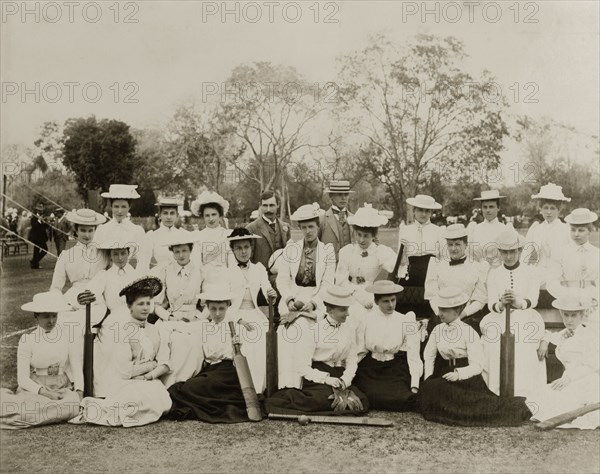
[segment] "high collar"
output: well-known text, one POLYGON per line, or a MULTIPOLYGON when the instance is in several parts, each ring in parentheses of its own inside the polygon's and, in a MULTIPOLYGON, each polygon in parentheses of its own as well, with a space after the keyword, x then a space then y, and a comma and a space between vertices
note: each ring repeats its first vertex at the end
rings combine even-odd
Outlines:
POLYGON ((510 270, 508 271, 513 271, 519 267, 520 265, 520 261, 517 261, 514 265, 510 266, 509 266, 505 264, 503 265, 505 269, 510 270))
POLYGON ((460 318, 457 317, 455 320, 449 323, 441 323, 447 328, 458 327, 461 325, 461 321, 460 318))
POLYGON ((307 248, 311 249, 315 249, 317 246, 319 242, 318 238, 317 238, 311 243, 309 243, 305 240, 303 240, 303 244, 305 249, 307 248))
POLYGON ((261 216, 265 222, 269 225, 276 224, 277 220, 277 218, 276 218, 272 221, 270 221, 264 214, 261 216))
POLYGON ((372 241, 368 248, 363 250, 359 245, 358 243, 355 244, 358 252, 361 253, 365 251, 371 254, 376 250, 377 246, 378 245, 373 242, 372 241))
POLYGON ((499 223, 499 221, 497 217, 492 220, 493 221, 488 221, 485 217, 482 223, 482 224, 487 225, 494 225, 498 223, 499 223))
POLYGON ((339 328, 340 327, 342 323, 335 322, 332 317, 328 314, 327 314, 324 319, 328 325, 335 328, 339 328))
POLYGON ((332 204, 331 209, 335 212, 340 213, 338 212, 346 211, 347 213, 347 208, 343 207, 345 208, 340 209, 339 207, 332 204))
POLYGON ((422 228, 427 226, 431 224, 431 221, 429 220, 422 224, 415 220, 414 224, 418 227, 416 228, 422 228))
POLYGON ((161 229, 167 232, 171 232, 175 229, 175 225, 168 227, 161 223, 159 229, 161 229))

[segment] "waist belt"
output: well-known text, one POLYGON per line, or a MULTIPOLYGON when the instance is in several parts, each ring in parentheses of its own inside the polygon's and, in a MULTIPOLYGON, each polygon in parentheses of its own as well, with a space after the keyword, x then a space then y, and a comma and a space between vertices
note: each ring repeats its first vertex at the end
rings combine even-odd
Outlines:
POLYGON ((366 283, 366 279, 364 277, 360 276, 355 277, 349 276, 348 275, 348 280, 353 283, 360 284, 366 283))
POLYGON ((447 360, 443 359, 445 364, 451 367, 463 367, 467 365, 468 365, 468 358, 463 358, 449 359, 447 360))

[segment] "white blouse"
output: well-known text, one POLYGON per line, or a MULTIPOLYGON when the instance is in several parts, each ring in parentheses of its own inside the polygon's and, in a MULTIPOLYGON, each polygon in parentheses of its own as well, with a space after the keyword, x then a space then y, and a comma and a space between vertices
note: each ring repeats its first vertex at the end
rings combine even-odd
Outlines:
POLYGON ((420 378, 423 373, 423 365, 420 355, 420 327, 416 320, 414 313, 403 314, 396 312, 390 315, 383 314, 379 308, 375 307, 367 316, 364 324, 361 328, 362 333, 359 338, 363 345, 359 353, 359 360, 369 351, 374 359, 380 361, 388 361, 393 359, 395 354, 401 350, 406 351, 408 364, 411 377, 411 387, 418 387, 420 378))
POLYGON ((323 362, 333 367, 346 367, 341 378, 347 386, 350 386, 357 370, 358 363, 355 328, 347 323, 338 325, 328 316, 318 318, 316 322, 310 321, 306 318, 299 318, 296 323, 298 330, 299 338, 296 356, 295 365, 298 375, 316 383, 324 383, 329 374, 311 367, 313 361, 323 362))
POLYGON ((122 269, 113 264, 109 269, 100 271, 92 280, 88 286, 89 290, 93 292, 97 299, 103 299, 108 309, 112 311, 121 306, 126 305, 126 301, 125 296, 118 296, 121 290, 130 283, 143 276, 142 273, 128 264, 122 269))
POLYGON ((201 266, 208 265, 216 267, 227 267, 232 260, 233 255, 230 250, 229 242, 226 240, 231 230, 219 226, 215 228, 205 228, 201 231, 192 231, 197 240, 192 251, 192 260, 201 266))
POLYGON ((18 383, 21 389, 29 392, 38 393, 42 386, 31 379, 30 375, 38 370, 39 375, 47 375, 48 368, 52 366, 58 366, 58 373, 66 372, 68 377, 74 384, 75 390, 83 390, 83 374, 81 349, 73 342, 75 338, 74 328, 57 324, 54 328, 48 333, 38 325, 33 332, 21 336, 17 351, 17 375, 18 383))
POLYGON ((428 255, 439 256, 443 247, 445 244, 445 240, 442 235, 443 229, 429 221, 423 225, 416 221, 409 225, 401 224, 399 228, 398 249, 404 243, 404 250, 398 275, 402 278, 406 275, 408 267, 408 257, 428 255))
POLYGON ((560 287, 562 282, 565 286, 574 287, 586 287, 593 286, 598 287, 599 280, 600 250, 588 242, 582 245, 576 245, 572 240, 569 245, 565 247, 559 260, 559 264, 550 279, 549 288, 560 287))
POLYGON ((540 224, 535 224, 530 227, 527 233, 525 246, 523 250, 522 259, 523 262, 537 265, 543 269, 547 268, 554 263, 557 263, 565 247, 571 242, 570 237, 570 228, 568 224, 564 223, 557 218, 551 223, 545 221, 540 224))
POLYGON ((507 227, 496 218, 491 221, 486 220, 472 227, 468 237, 469 250, 476 260, 479 261, 485 257, 484 251, 488 259, 498 259, 499 252, 495 243, 497 236, 507 227))
POLYGON ((128 242, 130 242, 133 247, 128 259, 136 258, 138 261, 136 267, 143 271, 147 270, 149 262, 144 256, 142 250, 145 240, 145 230, 139 225, 132 223, 129 219, 125 219, 119 223, 114 218, 106 223, 99 226, 98 227, 94 236, 94 242, 99 243, 103 243, 110 239, 111 235, 124 233, 127 237, 128 242))
POLYGON ((372 284, 383 268, 388 272, 392 272, 396 261, 396 253, 390 248, 384 245, 379 245, 372 243, 366 250, 362 250, 358 244, 349 244, 340 249, 338 263, 335 276, 336 285, 347 286, 364 286, 372 284), (362 281, 357 281, 359 277, 362 281), (348 278, 351 277, 352 281, 348 278))
POLYGON ((174 261, 170 263, 159 266, 152 269, 151 273, 160 279, 163 284, 163 289, 155 298, 156 305, 161 305, 163 308, 156 307, 157 315, 163 319, 168 318, 168 312, 187 311, 194 311, 198 299, 198 295, 201 293, 204 276, 199 265, 192 261, 183 267, 174 261))
POLYGON ((536 307, 538 302, 540 287, 538 275, 534 267, 528 265, 520 264, 512 270, 506 268, 504 265, 490 270, 487 281, 488 303, 489 309, 494 312, 500 312, 495 304, 499 302, 500 298, 506 289, 510 289, 514 290, 518 298, 525 299, 527 304, 526 309, 536 307))
POLYGON ((484 366, 484 355, 483 346, 479 336, 472 327, 458 319, 448 324, 443 323, 436 326, 431 333, 424 352, 424 378, 426 379, 433 374, 435 361, 438 351, 442 358, 446 360, 462 358, 468 358, 468 366, 459 368, 455 368, 461 381, 481 374, 484 366))
POLYGON ((156 263, 154 266, 170 263, 174 261, 173 255, 169 248, 169 244, 174 234, 179 230, 174 226, 169 228, 161 224, 159 228, 155 230, 151 230, 146 233, 142 260, 148 262, 148 267, 149 267, 153 256, 156 263))
POLYGON ((471 261, 468 256, 464 263, 453 265, 446 259, 431 259, 428 267, 427 274, 424 286, 424 299, 429 300, 431 307, 437 315, 438 310, 433 301, 441 289, 451 286, 458 287, 471 297, 465 310, 467 315, 472 315, 484 307, 487 301, 486 281, 488 266, 480 262, 471 261))
POLYGON ((79 289, 83 290, 86 285, 97 273, 106 268, 108 263, 102 252, 98 250, 97 245, 93 242, 87 245, 85 245, 78 241, 74 246, 69 249, 62 252, 57 261, 54 271, 50 289, 62 293, 67 281, 67 279, 76 290, 69 293, 68 301, 72 304, 76 304, 76 297, 79 289))
POLYGON ((572 336, 567 338, 569 330, 565 329, 556 333, 545 333, 548 335, 544 339, 556 345, 556 355, 565 368, 564 374, 574 381, 593 373, 597 374, 600 368, 600 358, 598 336, 596 332, 589 328, 580 324, 575 330, 572 336))
POLYGON ((228 325, 230 318, 226 318, 217 324, 209 320, 205 320, 191 324, 200 325, 202 336, 202 347, 204 355, 204 360, 209 364, 213 364, 221 362, 224 360, 233 360, 233 348, 231 334, 228 325))

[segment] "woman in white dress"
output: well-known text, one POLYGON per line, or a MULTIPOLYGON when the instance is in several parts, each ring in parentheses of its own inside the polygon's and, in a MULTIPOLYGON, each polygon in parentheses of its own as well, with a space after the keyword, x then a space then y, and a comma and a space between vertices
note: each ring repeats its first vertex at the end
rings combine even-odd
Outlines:
POLYGON ((145 277, 132 283, 120 292, 126 297, 131 319, 122 325, 112 348, 113 355, 111 361, 113 376, 111 387, 104 399, 89 397, 84 397, 81 403, 82 408, 78 422, 110 426, 135 427, 148 424, 156 421, 171 409, 171 401, 166 388, 158 378, 169 371, 169 343, 156 325, 146 324, 147 317, 151 310, 153 299, 160 291, 162 287, 160 280, 154 277, 145 277))
POLYGON ((244 354, 253 368, 252 375, 255 388, 258 393, 262 392, 265 388, 266 378, 266 342, 265 338, 268 327, 268 320, 264 313, 258 308, 257 300, 259 291, 263 292, 265 298, 276 298, 277 294, 270 284, 267 272, 263 265, 259 262, 255 264, 251 262, 253 244, 252 240, 261 238, 245 228, 235 228, 228 239, 237 264, 229 269, 229 279, 233 300, 229 312, 237 321, 242 320, 243 324, 240 328, 240 337, 244 347, 244 354))
POLYGON ((21 307, 24 311, 33 312, 37 326, 33 331, 22 335, 18 344, 17 357, 17 371, 18 387, 15 393, 7 389, 1 389, 2 409, 0 413, 0 429, 20 429, 66 421, 76 416, 79 411, 79 403, 83 388, 83 373, 78 348, 72 341, 70 328, 57 323, 57 313, 70 309, 63 295, 52 292, 35 294, 33 301, 25 304, 21 307))
POLYGON ((227 239, 230 231, 221 225, 221 221, 227 212, 230 204, 217 193, 205 191, 192 204, 192 212, 202 217, 206 227, 200 231, 193 231, 197 243, 192 254, 192 260, 202 267, 207 284, 219 283, 227 280, 227 269, 234 261, 229 250, 227 239))
POLYGON ((485 356, 483 378, 492 392, 499 394, 500 376, 500 338, 506 327, 505 308, 511 306, 511 324, 510 331, 515 335, 514 390, 515 396, 527 396, 546 384, 546 360, 537 354, 545 332, 544 320, 535 309, 539 295, 539 282, 535 269, 530 266, 520 264, 521 253, 524 245, 524 238, 512 228, 508 228, 497 237, 496 242, 504 265, 491 269, 487 279, 488 305, 491 312, 482 319, 480 325, 485 356))
MULTIPOLYGON (((108 261, 103 253, 99 251, 97 244, 94 240, 97 226, 105 222, 107 218, 90 209, 81 209, 66 213, 66 219, 73 224, 74 232, 77 240, 74 246, 62 252, 55 266, 50 290, 62 294, 68 281, 70 285, 65 294, 66 301, 77 311, 72 311, 61 314, 61 322, 82 322, 84 315, 82 308, 77 302, 77 295, 86 289, 92 278, 99 272, 107 267, 108 261)), ((92 307, 92 320, 94 324, 100 321, 105 314, 107 307, 98 300, 92 307)))
POLYGON ((348 223, 354 227, 355 243, 347 245, 340 250, 338 263, 335 276, 335 284, 352 288, 355 302, 350 308, 351 318, 355 320, 355 325, 372 308, 374 303, 373 294, 366 290, 375 280, 382 270, 392 273, 396 259, 396 254, 391 248, 374 242, 379 227, 387 224, 388 218, 382 215, 369 204, 365 203, 364 207, 360 208, 353 216, 348 217, 348 223))
POLYGON ((380 280, 367 287, 366 291, 373 295, 377 307, 372 309, 365 319, 359 338, 359 364, 353 383, 368 397, 372 410, 406 411, 414 409, 419 386, 419 380, 423 373, 423 365, 420 355, 420 326, 413 312, 402 314, 395 311, 397 294, 402 291, 402 287, 387 280, 380 280))
MULTIPOLYGON (((591 302, 583 290, 573 289, 552 302, 553 306, 559 310, 565 327, 563 331, 552 333, 547 332, 542 350, 543 355, 547 354, 548 342, 556 346, 556 356, 562 363, 565 369, 561 377, 547 385, 526 400, 533 415, 532 419, 542 421, 586 405, 600 402, 600 379, 599 372, 600 358, 598 337, 595 331, 583 325, 585 317, 591 306, 591 302)), ((596 410, 558 427, 563 428, 596 429, 600 426, 600 411, 596 410)))

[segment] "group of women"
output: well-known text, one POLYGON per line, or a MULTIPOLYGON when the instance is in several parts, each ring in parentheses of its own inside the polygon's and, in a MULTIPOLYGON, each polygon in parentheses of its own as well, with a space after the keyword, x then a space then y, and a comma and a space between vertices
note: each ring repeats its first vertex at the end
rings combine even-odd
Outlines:
MULTIPOLYGON (((126 217, 131 200, 139 197, 134 186, 114 185, 102 196, 110 200, 114 218, 109 223, 93 210, 81 209, 67 214, 78 242, 60 255, 49 292, 36 295, 21 308, 34 314, 37 329, 22 336, 18 350, 18 388, 15 393, 3 389, 0 427, 14 429, 64 421, 128 427, 151 423, 163 417, 228 423, 248 421, 244 398, 233 363, 234 345, 240 344, 248 360, 253 384, 259 395, 265 391, 267 318, 258 305, 258 295, 279 300, 278 356, 279 390, 260 400, 264 412, 300 414, 364 414, 369 410, 418 411, 428 420, 462 426, 514 426, 532 418, 540 420, 599 400, 597 307, 589 290, 598 286, 598 249, 588 242, 597 215, 586 209, 575 209, 565 218, 566 224, 556 224, 564 197, 558 186, 546 185, 536 197, 547 221, 524 239, 511 227, 498 228, 494 220, 502 196, 488 192, 480 199, 486 220, 473 230, 456 223, 443 230, 428 222, 432 211, 440 205, 424 194, 408 200, 415 210, 415 223, 400 229, 401 255, 377 241, 378 230, 388 219, 367 203, 346 219, 353 229, 353 241, 336 252, 332 244, 319 241, 322 210, 316 204, 303 205, 290 217, 302 231, 302 240, 289 240, 269 272, 276 274, 273 286, 264 265, 251 261, 256 236, 244 227, 229 231, 221 225, 228 203, 216 193, 204 193, 195 204, 207 227, 194 233, 176 227, 178 201, 169 198, 158 201, 161 227, 146 234, 126 217), (509 330, 515 334, 515 397, 507 397, 499 391, 500 342, 506 308, 511 308, 513 322, 509 330), (82 363, 84 308, 89 304, 97 334, 94 343, 94 396, 83 397, 82 363), (432 314, 396 310, 404 287, 379 276, 399 269, 399 281, 409 285, 420 279, 432 314), (548 333, 536 309, 541 289, 549 292, 566 328, 558 333, 548 333), (566 370, 560 378, 547 385, 545 359, 551 342, 566 370), (470 253, 473 242, 479 251, 470 253)), ((597 410, 575 420, 571 426, 593 428, 600 426, 597 410)))

